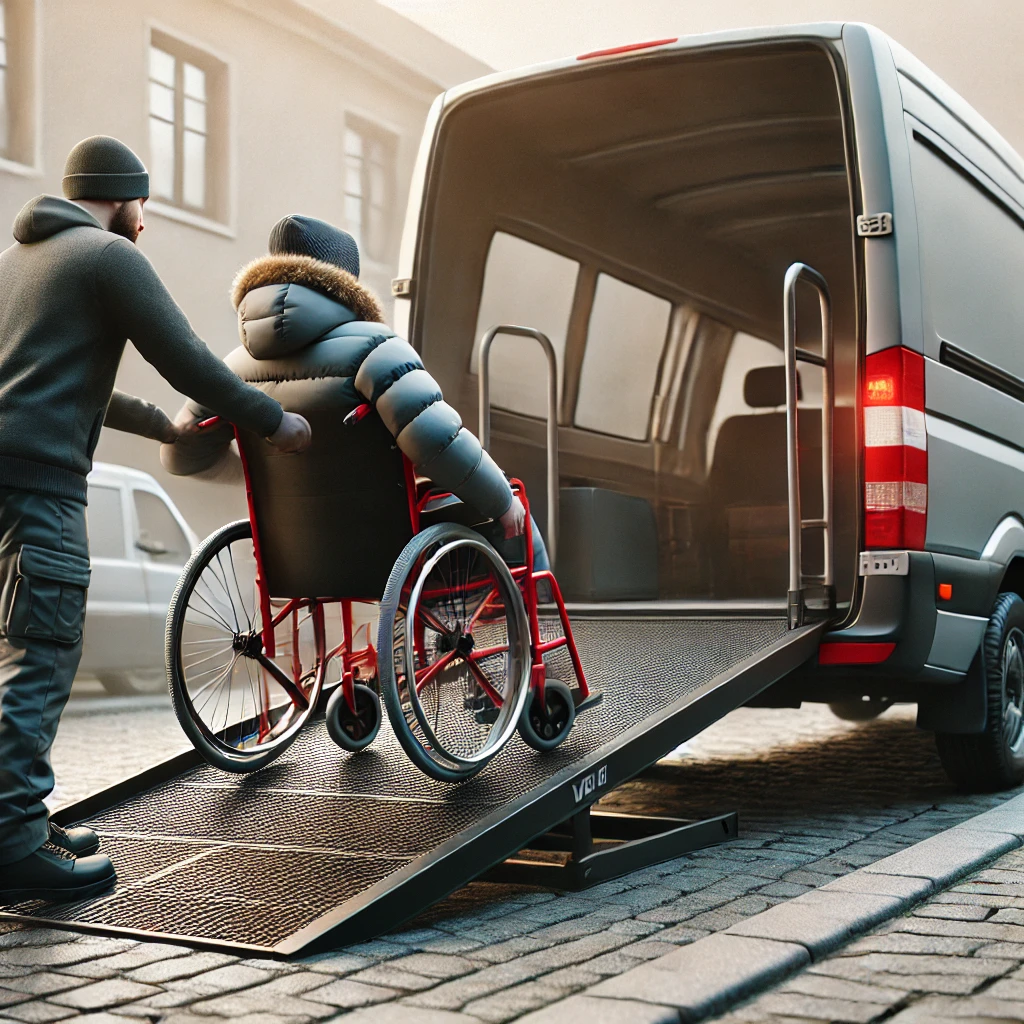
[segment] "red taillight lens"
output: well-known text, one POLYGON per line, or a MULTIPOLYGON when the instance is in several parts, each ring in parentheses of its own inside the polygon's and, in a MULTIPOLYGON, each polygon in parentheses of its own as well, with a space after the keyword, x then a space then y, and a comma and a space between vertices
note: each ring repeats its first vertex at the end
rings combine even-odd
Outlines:
POLYGON ((867 357, 864 396, 865 488, 865 547, 869 549, 896 548, 920 549, 924 548, 927 508, 927 459, 924 405, 924 361, 922 355, 897 346, 867 357))

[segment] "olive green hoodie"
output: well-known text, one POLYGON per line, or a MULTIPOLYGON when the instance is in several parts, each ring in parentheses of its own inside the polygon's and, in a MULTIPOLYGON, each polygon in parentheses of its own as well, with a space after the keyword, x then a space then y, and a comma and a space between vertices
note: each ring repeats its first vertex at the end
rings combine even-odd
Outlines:
POLYGON ((14 222, 15 244, 0 253, 0 485, 85 501, 86 483, 123 350, 128 339, 175 389, 240 426, 266 436, 275 432, 283 415, 279 403, 242 381, 200 341, 147 259, 128 239, 107 231, 81 206, 58 197, 42 196, 27 203, 14 222))

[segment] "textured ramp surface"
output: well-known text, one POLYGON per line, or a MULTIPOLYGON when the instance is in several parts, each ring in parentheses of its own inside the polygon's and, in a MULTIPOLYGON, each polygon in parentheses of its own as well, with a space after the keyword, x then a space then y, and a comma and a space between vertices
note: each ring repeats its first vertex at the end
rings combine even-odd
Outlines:
MULTIPOLYGON (((386 722, 373 746, 357 756, 345 754, 331 743, 322 720, 314 723, 278 761, 255 775, 234 777, 204 765, 114 805, 84 821, 99 833, 120 874, 117 889, 96 899, 65 905, 34 903, 5 908, 7 912, 55 923, 69 923, 108 931, 133 930, 188 940, 268 949, 409 866, 520 798, 542 792, 551 776, 585 760, 597 750, 787 635, 783 619, 595 619, 575 621, 574 633, 589 682, 604 693, 603 703, 580 717, 569 739, 554 752, 542 755, 525 746, 517 736, 479 776, 456 788, 431 781, 409 763, 386 722)), ((409 893, 409 914, 420 910, 414 884, 409 893)), ((651 748, 650 762, 668 752, 651 748)), ((453 877, 449 889, 470 880, 453 877)))

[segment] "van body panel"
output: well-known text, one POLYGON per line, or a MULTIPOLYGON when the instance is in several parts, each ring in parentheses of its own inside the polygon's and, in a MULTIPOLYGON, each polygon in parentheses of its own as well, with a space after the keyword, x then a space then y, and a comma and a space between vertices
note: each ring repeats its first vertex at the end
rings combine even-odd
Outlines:
POLYGON ((893 213, 895 229, 891 235, 863 239, 864 296, 866 352, 870 353, 903 344, 920 351, 920 286, 917 250, 917 222, 903 122, 902 100, 887 37, 876 29, 858 24, 845 25, 843 36, 858 174, 859 200, 858 214, 893 213))
POLYGON ((981 641, 988 619, 984 617, 966 615, 938 610, 933 641, 927 659, 926 666, 944 669, 964 674, 968 670, 981 641))

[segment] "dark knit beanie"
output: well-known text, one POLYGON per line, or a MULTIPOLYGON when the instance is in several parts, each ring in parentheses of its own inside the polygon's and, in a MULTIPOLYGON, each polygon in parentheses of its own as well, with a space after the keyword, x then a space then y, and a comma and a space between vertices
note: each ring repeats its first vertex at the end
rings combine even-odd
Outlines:
POLYGON ((67 199, 128 200, 149 197, 149 176, 143 163, 131 149, 114 138, 99 135, 82 140, 72 149, 67 158, 62 183, 64 195, 67 199))
POLYGON ((319 219, 298 215, 289 215, 280 220, 271 230, 269 240, 269 253, 276 254, 305 255, 334 265, 346 271, 358 279, 360 268, 360 259, 358 246, 354 238, 347 232, 319 219))

